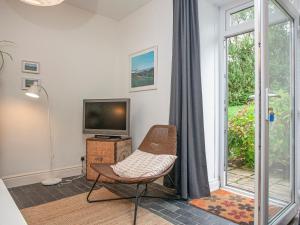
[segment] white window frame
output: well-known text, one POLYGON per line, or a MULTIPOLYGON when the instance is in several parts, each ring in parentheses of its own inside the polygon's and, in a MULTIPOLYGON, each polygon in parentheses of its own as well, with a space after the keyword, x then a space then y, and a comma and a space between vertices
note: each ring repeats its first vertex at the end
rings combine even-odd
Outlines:
POLYGON ((249 22, 234 26, 230 26, 230 15, 233 13, 238 12, 244 9, 254 6, 254 1, 244 0, 239 0, 224 6, 220 10, 220 48, 219 52, 220 56, 220 65, 219 100, 220 98, 219 105, 220 106, 219 111, 220 130, 219 137, 220 143, 219 147, 220 151, 219 155, 220 165, 219 171, 220 187, 228 189, 234 191, 245 196, 254 197, 254 194, 248 192, 237 188, 226 186, 226 156, 225 154, 227 142, 225 139, 227 128, 225 124, 227 121, 225 109, 227 108, 227 101, 226 103, 227 95, 227 58, 227 46, 226 42, 227 38, 241 34, 250 32, 254 31, 254 21, 249 22))
POLYGON ((232 26, 231 25, 231 15, 235 13, 237 13, 243 10, 245 10, 249 8, 254 7, 254 5, 253 1, 248 1, 250 0, 243 2, 242 4, 240 3, 239 5, 235 5, 232 7, 225 9, 225 32, 228 33, 238 33, 242 31, 244 32, 246 30, 253 30, 254 28, 254 20, 243 23, 238 25, 232 26))

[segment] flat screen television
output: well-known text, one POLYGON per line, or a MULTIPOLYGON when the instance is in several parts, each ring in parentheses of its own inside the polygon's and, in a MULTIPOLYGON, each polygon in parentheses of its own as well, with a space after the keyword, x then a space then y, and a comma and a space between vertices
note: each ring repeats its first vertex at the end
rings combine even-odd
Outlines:
POLYGON ((130 99, 96 99, 92 100, 83 100, 83 133, 88 134, 94 134, 106 136, 129 136, 130 130, 130 99))

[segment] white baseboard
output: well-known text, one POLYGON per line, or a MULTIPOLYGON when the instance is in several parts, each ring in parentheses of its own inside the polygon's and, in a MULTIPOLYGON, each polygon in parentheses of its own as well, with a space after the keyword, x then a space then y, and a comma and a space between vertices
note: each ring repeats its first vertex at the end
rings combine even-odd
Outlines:
POLYGON ((213 179, 215 180, 210 180, 209 183, 211 193, 212 192, 218 190, 220 187, 220 183, 218 179, 213 179))
POLYGON ((81 173, 81 165, 77 165, 75 166, 67 167, 63 168, 55 169, 51 172, 49 170, 36 172, 26 173, 10 176, 2 177, 2 179, 4 182, 7 188, 9 188, 26 185, 37 183, 38 183, 50 177, 51 175, 57 177, 62 178, 80 175, 81 173))
MULTIPOLYGON (((7 176, 2 178, 7 188, 9 188, 26 185, 37 183, 38 183, 50 177, 50 175, 57 177, 62 178, 80 175, 81 173, 81 165, 77 165, 75 166, 56 169, 53 170, 52 173, 48 170, 47 171, 43 171, 27 173, 20 174, 11 176, 7 176)), ((212 192, 219 189, 220 187, 220 183, 218 179, 214 179, 209 181, 210 191, 212 192)), ((157 183, 161 184, 163 180, 158 180, 157 183)))

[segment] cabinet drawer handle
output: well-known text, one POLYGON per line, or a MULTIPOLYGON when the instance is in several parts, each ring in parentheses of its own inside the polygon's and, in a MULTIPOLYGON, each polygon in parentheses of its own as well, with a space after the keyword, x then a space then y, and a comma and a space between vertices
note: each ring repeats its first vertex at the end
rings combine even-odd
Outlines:
POLYGON ((98 161, 102 161, 103 159, 103 157, 96 157, 95 160, 98 161))

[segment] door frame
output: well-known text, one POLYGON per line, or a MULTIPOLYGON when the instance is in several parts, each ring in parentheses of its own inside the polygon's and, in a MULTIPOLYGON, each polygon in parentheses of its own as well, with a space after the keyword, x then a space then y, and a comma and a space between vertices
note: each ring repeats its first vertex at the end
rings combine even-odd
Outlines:
POLYGON ((299 132, 299 122, 296 116, 296 110, 299 104, 296 98, 296 91, 295 87, 300 85, 297 76, 299 73, 299 68, 297 68, 295 62, 299 61, 299 48, 297 30, 299 23, 299 14, 290 3, 282 0, 276 0, 277 3, 290 15, 293 20, 293 34, 292 71, 293 80, 291 85, 293 90, 292 97, 294 109, 292 117, 293 125, 293 153, 294 159, 292 165, 293 168, 291 177, 293 177, 293 182, 292 184, 295 191, 292 195, 294 202, 287 207, 269 223, 268 214, 268 205, 269 199, 264 196, 268 196, 268 181, 269 174, 268 161, 269 157, 268 152, 268 138, 266 134, 268 133, 268 123, 265 118, 268 107, 266 104, 267 100, 267 93, 264 93, 268 86, 268 75, 267 67, 265 67, 267 58, 267 36, 269 23, 268 18, 268 0, 255 0, 256 17, 255 26, 256 34, 255 38, 256 60, 256 88, 256 96, 259 97, 255 99, 256 103, 256 141, 255 145, 256 149, 256 175, 255 208, 255 224, 259 225, 270 224, 286 224, 297 214, 297 205, 298 201, 297 194, 297 187, 296 183, 298 183, 296 174, 297 170, 295 166, 295 161, 299 159, 298 148, 295 137, 299 132))
MULTIPOLYGON (((245 195, 250 197, 254 197, 254 195, 242 190, 235 188, 226 186, 225 174, 226 162, 227 140, 225 140, 227 129, 226 125, 227 119, 227 112, 225 110, 227 106, 225 99, 227 99, 226 93, 227 89, 227 51, 225 43, 224 45, 224 40, 229 37, 255 30, 255 27, 260 26, 260 21, 254 21, 252 29, 247 23, 246 26, 240 26, 236 29, 232 29, 230 32, 226 30, 226 22, 224 22, 224 17, 228 11, 248 4, 255 4, 255 7, 261 7, 259 3, 263 0, 256 0, 252 1, 246 0, 241 0, 239 1, 235 1, 220 8, 220 22, 219 57, 220 72, 218 85, 219 87, 219 104, 216 109, 219 113, 219 128, 216 134, 218 136, 219 144, 215 146, 219 146, 219 175, 220 187, 231 190, 240 194, 245 195)), ((294 67, 294 111, 294 137, 300 137, 300 88, 295 88, 296 87, 300 87, 300 63, 295 63, 294 67)), ((295 57, 294 62, 300 62, 300 31, 299 27, 300 23, 299 19, 300 13, 290 3, 285 0, 277 0, 277 2, 287 10, 290 16, 294 18, 294 24, 295 28, 294 37, 294 55, 295 57)), ((298 189, 300 186, 300 171, 300 163, 295 164, 295 172, 294 176, 295 186, 295 204, 284 212, 282 213, 283 217, 274 219, 272 224, 283 224, 292 219, 291 215, 294 215, 299 204, 300 189, 298 195, 298 189)), ((295 157, 295 161, 300 161, 300 138, 295 138, 294 141, 295 157)), ((255 224, 262 225, 262 218, 255 211, 255 224)), ((261 200, 261 191, 255 190, 258 196, 260 192, 260 198, 256 197, 255 206, 258 210, 259 206, 257 202, 261 200)), ((261 161, 260 155, 256 153, 256 160, 261 161)), ((258 171, 261 171, 261 168, 257 168, 258 171)), ((258 144, 256 148, 260 148, 258 144)), ((259 180, 257 176, 255 180, 259 180)), ((259 172, 255 174, 258 176, 259 172)), ((257 189, 258 185, 255 185, 257 189)), ((256 31, 255 34, 258 35, 256 31)), ((257 39, 255 35, 255 40, 257 39)))
POLYGON ((249 23, 242 24, 230 29, 225 28, 228 24, 228 18, 231 13, 235 12, 254 6, 254 2, 251 0, 241 0, 228 4, 224 6, 220 9, 220 41, 219 39, 220 47, 220 65, 219 100, 219 119, 220 123, 219 132, 220 151, 219 156, 219 173, 220 187, 224 189, 228 189, 229 191, 233 191, 239 194, 250 197, 254 197, 254 194, 248 192, 231 186, 226 186, 226 178, 227 156, 227 133, 228 127, 227 108, 228 104, 227 99, 227 94, 228 88, 227 83, 228 79, 227 62, 227 39, 234 36, 255 31, 254 30, 254 21, 249 23))

